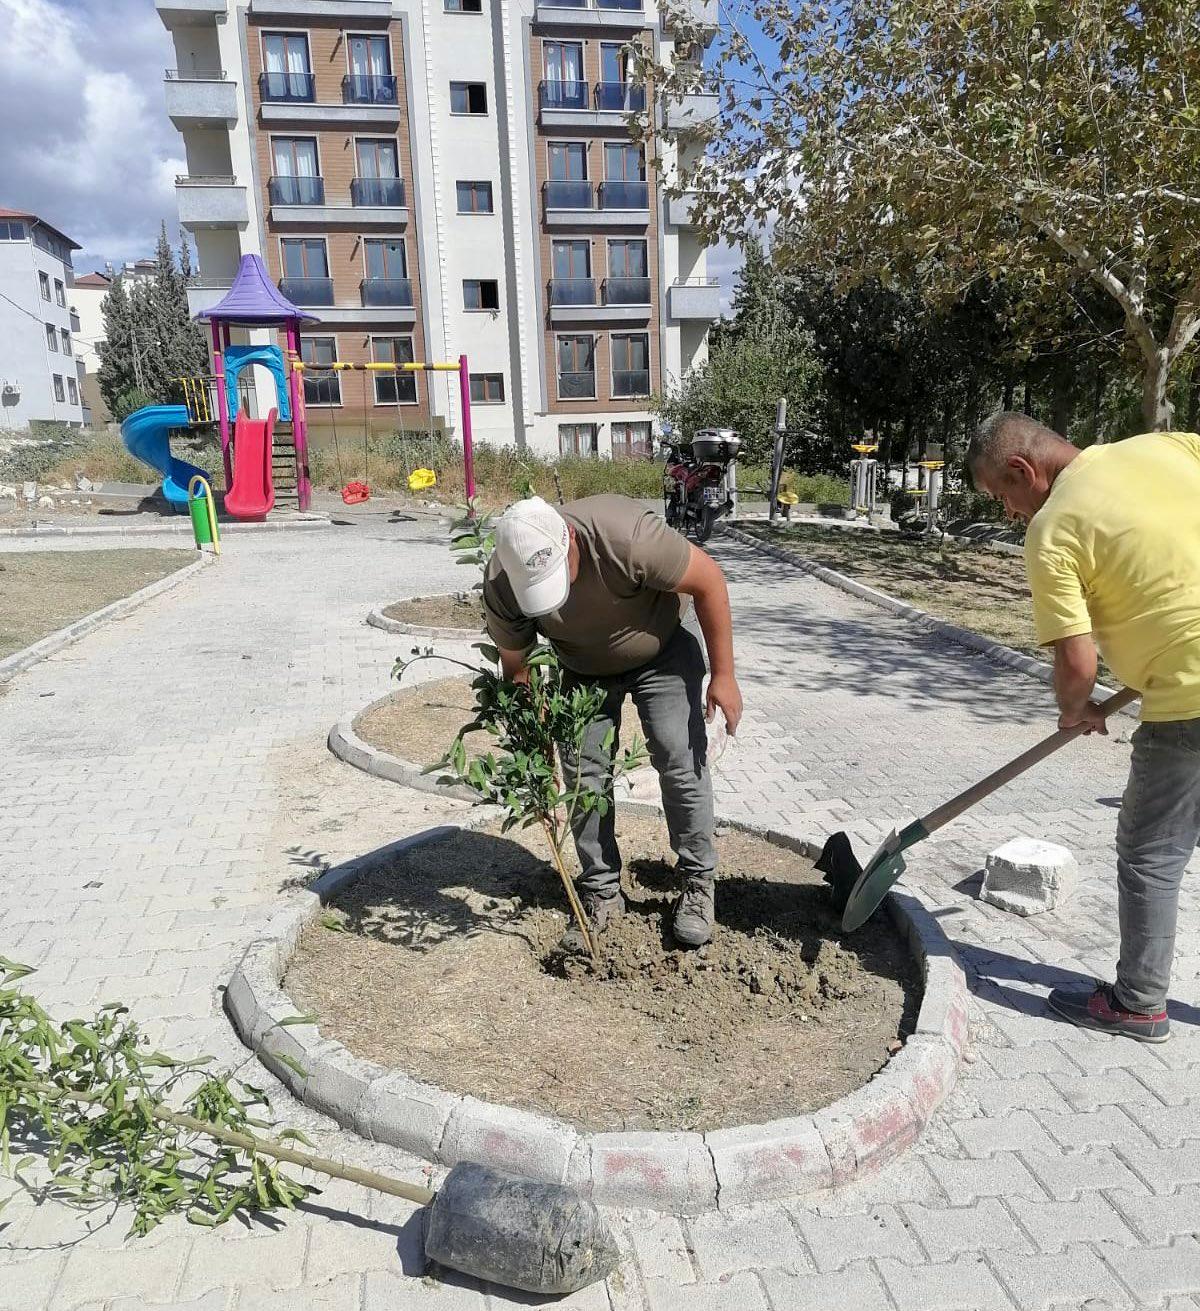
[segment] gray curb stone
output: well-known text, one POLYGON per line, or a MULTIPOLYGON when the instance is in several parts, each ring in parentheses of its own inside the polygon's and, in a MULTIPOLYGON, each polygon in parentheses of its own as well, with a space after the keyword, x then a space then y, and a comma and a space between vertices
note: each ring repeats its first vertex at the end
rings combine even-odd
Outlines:
MULTIPOLYGON (((134 525, 61 526, 50 525, 34 528, 17 528, 0 530, 0 538, 119 537, 153 535, 171 535, 193 537, 191 523, 187 516, 180 516, 181 523, 134 525)), ((260 523, 231 521, 220 523, 219 527, 222 538, 229 534, 296 531, 328 529, 335 526, 330 518, 323 516, 290 520, 268 520, 260 523)))
POLYGON ((151 599, 180 585, 189 578, 214 562, 214 557, 204 554, 200 558, 131 594, 93 612, 26 647, 0 660, 0 683, 63 649, 104 624, 123 617, 151 599))
MULTIPOLYGON (((302 927, 318 915, 331 892, 401 853, 491 818, 483 811, 467 823, 429 829, 322 876, 248 948, 225 989, 225 1007, 241 1039, 287 1084, 296 1096, 360 1135, 446 1166, 462 1159, 480 1160, 541 1181, 569 1184, 599 1203, 687 1215, 827 1190, 869 1175, 906 1150, 955 1084, 967 1035, 967 987, 962 967, 936 921, 911 894, 890 894, 887 909, 924 971, 924 993, 914 1035, 869 1083, 815 1114, 705 1133, 587 1133, 557 1119, 453 1093, 358 1058, 313 1025, 278 1026, 295 1008, 280 983, 302 927)), ((724 818, 724 823, 812 857, 818 853, 818 843, 724 818)), ((628 802, 629 810, 658 814, 661 808, 647 802, 628 802)))
MULTIPOLYGON (((936 633, 980 653, 994 662, 1017 670, 1044 683, 1053 685, 1053 665, 986 638, 970 630, 936 618, 926 612, 793 552, 728 525, 721 525, 722 534, 779 561, 789 564, 840 590, 899 616, 925 631, 936 633)), ((1095 691, 1101 698, 1113 695, 1115 690, 1097 684, 1095 691)), ((1119 713, 1138 718, 1137 705, 1123 708, 1119 713)))
MULTIPOLYGON (((463 783, 441 784, 436 775, 425 773, 423 767, 378 749, 359 738, 353 726, 357 716, 337 722, 330 731, 327 741, 328 748, 335 757, 371 775, 437 796, 470 801, 477 800, 477 794, 463 783)), ((389 694, 370 704, 361 714, 365 714, 389 701, 393 694, 389 694)))
MULTIPOLYGON (((380 609, 373 609, 367 616, 366 623, 370 626, 391 634, 435 640, 458 641, 469 643, 486 640, 486 636, 483 629, 474 629, 428 626, 408 623, 390 618, 380 609)), ((437 597, 421 598, 422 599, 441 599, 455 594, 442 594, 437 597)))

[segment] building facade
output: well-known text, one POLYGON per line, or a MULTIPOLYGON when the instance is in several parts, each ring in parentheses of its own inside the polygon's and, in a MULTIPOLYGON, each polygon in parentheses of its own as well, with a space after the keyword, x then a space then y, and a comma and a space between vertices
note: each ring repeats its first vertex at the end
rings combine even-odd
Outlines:
POLYGON ((83 366, 75 351, 79 323, 70 306, 73 283, 72 253, 80 247, 43 220, 31 213, 0 208, 0 429, 23 430, 37 422, 62 422, 79 425, 86 419, 82 390, 83 366))
MULTIPOLYGON (((631 139, 627 115, 644 107, 645 90, 633 81, 627 47, 645 42, 669 61, 675 50, 651 0, 285 0, 162 0, 157 9, 174 39, 177 66, 166 74, 167 109, 183 140, 189 172, 177 181, 180 221, 196 241, 199 272, 189 295, 194 312, 216 302, 228 288, 243 253, 259 253, 289 299, 322 319, 303 336, 308 364, 470 359, 473 429, 478 438, 537 450, 632 456, 650 450, 650 396, 705 356, 708 325, 719 315, 720 299, 682 201, 667 200, 650 151, 631 139)), ((312 427, 459 431, 459 403, 452 375, 351 372, 309 379, 307 393, 312 427)), ((716 112, 715 98, 698 96, 678 111, 697 124, 716 112)))

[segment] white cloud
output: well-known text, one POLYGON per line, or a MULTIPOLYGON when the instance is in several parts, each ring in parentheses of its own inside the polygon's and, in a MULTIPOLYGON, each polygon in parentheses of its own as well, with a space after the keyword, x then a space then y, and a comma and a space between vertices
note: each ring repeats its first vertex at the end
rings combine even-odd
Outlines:
POLYGON ((151 254, 161 220, 166 219, 173 240, 176 234, 173 177, 184 170, 179 138, 164 113, 162 71, 173 60, 170 40, 149 0, 0 0, 0 207, 30 209, 83 246, 76 258, 77 269, 151 254))
POLYGON ((707 256, 708 276, 718 281, 721 288, 721 303, 722 313, 727 316, 731 313, 732 300, 736 276, 742 267, 744 258, 741 248, 732 246, 723 241, 708 249, 707 256))

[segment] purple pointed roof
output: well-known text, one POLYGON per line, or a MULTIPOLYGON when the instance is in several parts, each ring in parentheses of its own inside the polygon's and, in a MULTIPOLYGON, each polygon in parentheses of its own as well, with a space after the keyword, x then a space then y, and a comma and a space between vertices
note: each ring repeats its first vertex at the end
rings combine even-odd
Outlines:
POLYGON ((300 309, 285 298, 269 276, 261 258, 253 253, 243 256, 229 293, 217 304, 199 313, 196 317, 202 320, 218 320, 262 327, 281 326, 290 320, 319 322, 319 317, 300 309))

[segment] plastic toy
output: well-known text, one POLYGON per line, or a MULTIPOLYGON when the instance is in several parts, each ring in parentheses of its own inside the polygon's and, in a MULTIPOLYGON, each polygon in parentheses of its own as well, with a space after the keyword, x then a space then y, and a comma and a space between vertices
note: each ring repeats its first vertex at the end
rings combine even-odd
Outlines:
POLYGON ((172 455, 169 440, 169 433, 187 427, 191 421, 187 407, 180 405, 158 405, 143 408, 128 416, 121 426, 122 440, 131 454, 161 474, 163 496, 177 513, 187 513, 189 499, 188 486, 192 478, 205 475, 203 470, 172 455))

